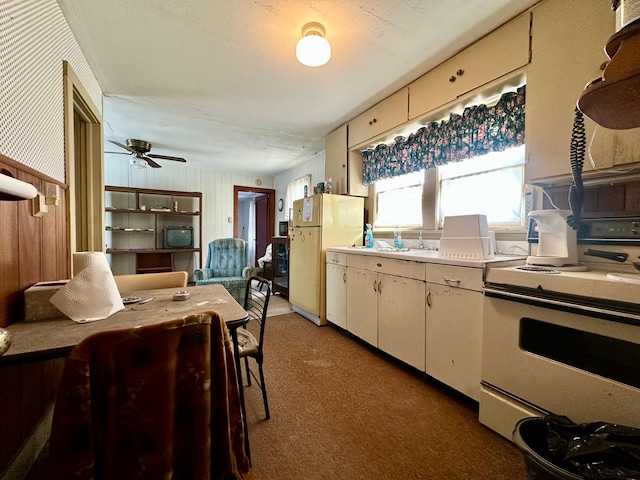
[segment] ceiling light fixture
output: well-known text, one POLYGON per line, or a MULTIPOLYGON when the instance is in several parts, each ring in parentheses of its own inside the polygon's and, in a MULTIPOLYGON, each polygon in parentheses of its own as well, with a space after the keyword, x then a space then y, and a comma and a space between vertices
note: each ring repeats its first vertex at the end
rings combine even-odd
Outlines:
POLYGON ((331 56, 331 47, 328 41, 324 38, 325 34, 325 28, 319 23, 315 22, 311 22, 304 25, 302 29, 302 37, 298 42, 296 46, 296 58, 304 65, 312 67, 322 66, 328 62, 331 56))

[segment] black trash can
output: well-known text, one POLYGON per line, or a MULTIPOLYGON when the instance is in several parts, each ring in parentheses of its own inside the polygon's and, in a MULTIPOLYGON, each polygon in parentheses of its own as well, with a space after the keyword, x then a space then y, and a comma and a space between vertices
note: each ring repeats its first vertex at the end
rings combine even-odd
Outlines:
POLYGON ((521 449, 524 459, 524 467, 528 480, 585 480, 585 477, 568 471, 554 464, 547 445, 547 428, 544 419, 536 417, 521 419, 516 425, 513 435, 514 443, 521 449))

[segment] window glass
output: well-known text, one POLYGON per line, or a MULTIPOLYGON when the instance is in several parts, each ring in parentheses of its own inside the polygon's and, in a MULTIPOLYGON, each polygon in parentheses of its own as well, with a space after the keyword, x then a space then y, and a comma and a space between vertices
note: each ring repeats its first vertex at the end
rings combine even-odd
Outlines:
POLYGON ((424 178, 424 172, 421 171, 375 182, 377 212, 374 224, 376 228, 384 228, 398 226, 405 227, 422 226, 422 197, 424 178))
POLYGON ((291 220, 289 217, 289 213, 292 209, 294 200, 300 199, 304 197, 304 187, 310 188, 311 179, 311 175, 307 174, 288 183, 285 198, 285 220, 291 220))
POLYGON ((488 223, 495 228, 519 227, 523 225, 524 146, 500 152, 496 152, 461 162, 438 167, 439 182, 438 211, 438 227, 442 227, 444 217, 453 215, 486 214, 488 223))

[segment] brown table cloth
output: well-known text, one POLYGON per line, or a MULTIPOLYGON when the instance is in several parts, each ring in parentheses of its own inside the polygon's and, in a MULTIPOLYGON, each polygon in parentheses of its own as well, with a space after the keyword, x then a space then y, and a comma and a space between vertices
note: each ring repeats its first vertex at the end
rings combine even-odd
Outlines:
POLYGON ((233 350, 225 323, 216 312, 205 312, 153 325, 98 333, 85 339, 74 348, 67 358, 55 406, 50 447, 50 479, 195 479, 254 479, 245 450, 243 427, 233 350))

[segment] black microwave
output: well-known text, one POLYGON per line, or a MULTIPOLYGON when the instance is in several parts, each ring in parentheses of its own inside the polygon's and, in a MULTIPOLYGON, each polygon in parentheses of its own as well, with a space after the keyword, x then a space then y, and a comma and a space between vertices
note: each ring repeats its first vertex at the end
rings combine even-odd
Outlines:
POLYGON ((278 235, 281 236, 287 236, 288 234, 288 221, 280 221, 279 224, 278 235))

